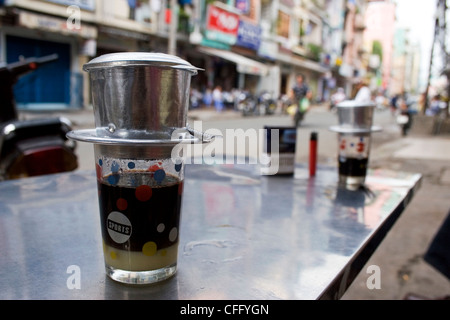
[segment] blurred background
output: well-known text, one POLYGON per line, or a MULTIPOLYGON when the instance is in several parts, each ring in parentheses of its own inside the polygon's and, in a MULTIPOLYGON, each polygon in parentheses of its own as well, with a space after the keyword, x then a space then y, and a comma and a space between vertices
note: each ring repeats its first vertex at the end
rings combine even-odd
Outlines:
MULTIPOLYGON (((342 89, 348 99, 355 95, 355 84, 362 79, 368 82, 374 99, 387 106, 391 98, 400 95, 416 102, 415 111, 425 113, 435 95, 448 106, 449 86, 448 82, 447 23, 447 1, 393 0, 376 1, 360 0, 145 0, 0 0, 0 61, 11 63, 26 58, 57 54, 58 60, 20 78, 14 88, 18 110, 77 110, 89 108, 91 104, 87 74, 82 71, 83 64, 101 54, 122 51, 145 51, 168 52, 180 56, 205 71, 192 79, 191 108, 210 106, 210 93, 217 85, 221 87, 226 108, 238 109, 238 94, 244 92, 252 102, 269 98, 281 104, 295 83, 295 76, 299 73, 304 75, 317 103, 330 102, 333 94, 342 89)), ((267 108, 259 108, 258 113, 272 112, 267 108)))

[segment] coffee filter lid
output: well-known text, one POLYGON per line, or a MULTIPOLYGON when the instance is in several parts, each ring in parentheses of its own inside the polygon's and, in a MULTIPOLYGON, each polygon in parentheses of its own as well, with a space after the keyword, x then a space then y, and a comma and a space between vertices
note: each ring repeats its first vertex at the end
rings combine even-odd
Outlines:
POLYGON ((119 52, 115 53, 105 54, 91 60, 83 66, 83 71, 90 71, 94 69, 103 68, 128 67, 129 66, 148 66, 165 67, 183 70, 196 74, 198 70, 203 70, 192 65, 188 62, 176 56, 163 53, 137 52, 119 52))
POLYGON ((347 126, 343 126, 335 125, 337 126, 333 126, 329 127, 329 130, 334 132, 350 134, 362 134, 375 132, 379 132, 383 130, 382 127, 378 126, 373 126, 369 128, 362 128, 347 126))

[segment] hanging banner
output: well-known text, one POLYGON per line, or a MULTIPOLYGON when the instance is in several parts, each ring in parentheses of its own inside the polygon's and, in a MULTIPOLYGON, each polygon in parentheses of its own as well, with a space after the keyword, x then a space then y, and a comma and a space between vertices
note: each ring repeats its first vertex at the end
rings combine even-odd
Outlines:
POLYGON ((205 34, 208 39, 223 42, 230 45, 234 45, 236 41, 239 24, 239 15, 235 13, 226 10, 213 5, 209 5, 208 10, 206 22, 206 29, 205 34))

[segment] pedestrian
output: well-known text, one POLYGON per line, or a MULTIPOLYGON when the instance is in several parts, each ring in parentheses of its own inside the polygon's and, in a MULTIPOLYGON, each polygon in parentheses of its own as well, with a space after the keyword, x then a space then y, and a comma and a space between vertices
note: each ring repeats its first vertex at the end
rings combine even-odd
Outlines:
POLYGON ((212 93, 212 96, 214 103, 215 108, 217 112, 222 112, 224 107, 223 100, 222 89, 220 85, 216 86, 212 93))
POLYGON ((296 83, 292 90, 291 95, 297 105, 297 108, 294 115, 294 123, 297 128, 303 119, 304 118, 304 114, 308 111, 312 94, 309 88, 305 82, 303 74, 298 74, 296 78, 296 83))
POLYGON ((375 96, 375 101, 377 109, 382 110, 384 109, 385 105, 385 98, 382 92, 378 92, 376 98, 375 96))
POLYGON ((211 107, 212 103, 212 90, 209 88, 207 88, 203 96, 203 105, 208 108, 211 107))
POLYGON ((190 108, 193 109, 199 108, 201 104, 202 95, 201 94, 196 88, 191 88, 190 99, 190 108))
POLYGON ((445 102, 442 101, 441 98, 440 94, 434 95, 430 103, 430 107, 426 110, 426 115, 432 116, 440 114, 441 111, 445 109, 446 105, 445 102))
POLYGON ((397 100, 398 108, 397 123, 399 124, 402 130, 402 136, 406 136, 412 125, 412 116, 410 112, 409 107, 405 99, 404 98, 400 98, 397 100))
POLYGON ((399 94, 395 94, 394 97, 393 95, 390 101, 390 106, 391 114, 394 115, 396 114, 397 108, 397 101, 399 98, 399 94))

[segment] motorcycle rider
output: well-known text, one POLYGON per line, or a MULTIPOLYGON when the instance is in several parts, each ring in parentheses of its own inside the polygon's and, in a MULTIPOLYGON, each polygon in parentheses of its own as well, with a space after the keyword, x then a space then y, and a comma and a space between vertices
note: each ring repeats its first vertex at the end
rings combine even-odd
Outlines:
POLYGON ((296 78, 296 83, 292 90, 291 95, 297 105, 297 109, 294 115, 294 123, 297 128, 303 119, 306 112, 307 112, 312 94, 304 80, 304 76, 302 74, 298 74, 296 78))

